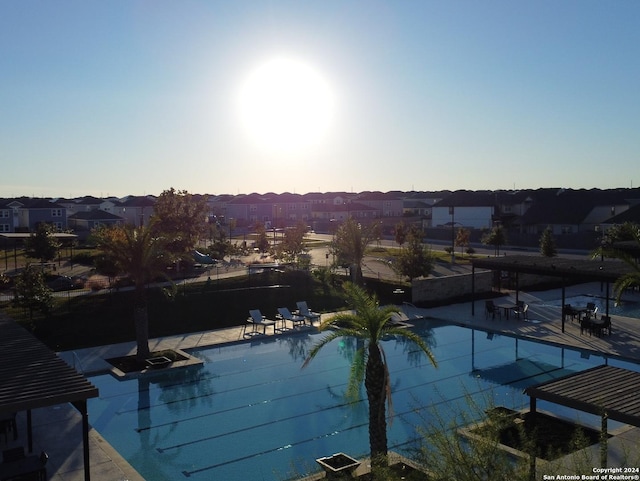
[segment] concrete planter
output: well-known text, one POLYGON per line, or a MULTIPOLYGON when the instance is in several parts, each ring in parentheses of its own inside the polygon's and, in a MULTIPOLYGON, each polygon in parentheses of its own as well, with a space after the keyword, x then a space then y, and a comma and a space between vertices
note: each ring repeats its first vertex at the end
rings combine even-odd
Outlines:
POLYGON ((361 463, 359 461, 343 453, 336 453, 330 456, 316 459, 316 462, 325 470, 327 479, 337 479, 351 477, 353 473, 361 463))
POLYGON ((155 357, 146 359, 145 361, 147 365, 150 369, 165 367, 172 363, 172 362, 168 357, 162 356, 158 356, 160 357, 155 357))

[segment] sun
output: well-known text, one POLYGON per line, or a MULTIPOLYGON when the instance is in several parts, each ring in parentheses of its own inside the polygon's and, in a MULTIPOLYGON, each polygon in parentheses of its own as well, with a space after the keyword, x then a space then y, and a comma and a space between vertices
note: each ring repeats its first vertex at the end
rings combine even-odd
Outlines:
POLYGON ((250 73, 240 89, 239 102, 240 119, 247 134, 261 148, 279 152, 293 152, 319 145, 325 137, 332 121, 334 104, 333 97, 329 84, 313 67, 299 60, 288 58, 274 58, 263 63, 250 73))

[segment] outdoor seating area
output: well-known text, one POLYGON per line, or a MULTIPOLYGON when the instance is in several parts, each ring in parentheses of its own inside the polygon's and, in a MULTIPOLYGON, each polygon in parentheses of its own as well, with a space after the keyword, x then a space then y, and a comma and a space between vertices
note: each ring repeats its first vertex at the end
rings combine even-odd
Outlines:
POLYGON ((590 335, 595 335, 601 338, 604 334, 611 335, 612 329, 611 317, 603 314, 599 320, 594 316, 593 318, 589 317, 584 317, 580 322, 581 335, 585 333, 585 331, 590 335))
POLYGON ((313 327, 313 323, 320 320, 320 314, 311 310, 308 306, 306 301, 297 301, 297 309, 292 312, 288 307, 279 307, 273 320, 263 315, 260 309, 253 309, 249 310, 249 316, 244 327, 243 337, 252 337, 258 335, 267 335, 267 327, 271 327, 274 335, 277 331, 281 332, 306 326, 313 327), (247 326, 251 326, 251 330, 247 331, 247 326), (262 332, 259 331, 262 327, 262 332))
POLYGON ((43 451, 38 455, 26 455, 23 446, 3 450, 2 463, 0 463, 0 481, 14 481, 19 480, 42 481, 46 481, 47 477, 46 466, 48 459, 47 453, 43 451))
POLYGON ((503 313, 506 320, 510 319, 512 313, 516 319, 521 319, 528 320, 528 315, 529 305, 522 301, 512 302, 506 302, 495 304, 493 300, 485 300, 485 318, 488 319, 490 315, 492 319, 495 320, 497 316, 501 321, 503 313))
POLYGON ((488 319, 490 315, 495 321, 496 316, 496 314, 500 320, 501 318, 502 313, 501 308, 496 305, 495 304, 493 300, 486 300, 485 303, 485 318, 488 319))

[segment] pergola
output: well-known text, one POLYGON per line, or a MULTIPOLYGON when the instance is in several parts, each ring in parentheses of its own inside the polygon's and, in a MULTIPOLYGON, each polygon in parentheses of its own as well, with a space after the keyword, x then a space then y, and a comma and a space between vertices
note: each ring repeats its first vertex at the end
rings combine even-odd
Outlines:
POLYGON ((27 439, 29 452, 33 451, 33 441, 31 411, 38 408, 67 403, 71 403, 82 415, 82 427, 85 481, 90 481, 89 444, 89 428, 87 406, 87 399, 98 397, 98 389, 83 376, 71 367, 25 329, 10 319, 0 317, 0 415, 23 411, 27 413, 27 439))
MULTIPOLYGON (((570 281, 587 282, 598 281, 606 284, 606 314, 609 314, 609 300, 610 284, 625 274, 633 271, 630 265, 618 260, 606 259, 590 260, 574 258, 548 257, 537 255, 509 255, 511 256, 478 258, 472 260, 472 295, 475 300, 475 272, 476 268, 515 273, 516 291, 516 300, 518 299, 519 291, 518 278, 520 274, 533 274, 543 276, 558 277, 562 279, 562 307, 565 303, 565 284, 570 281)), ((475 302, 472 302, 472 315, 475 315, 475 302)), ((562 316, 562 332, 564 332, 564 316, 562 316)))
MULTIPOLYGON (((9 250, 8 245, 8 241, 11 240, 13 241, 14 260, 14 268, 18 269, 17 268, 17 242, 20 241, 24 242, 24 241, 33 235, 30 233, 0 233, 0 238, 3 238, 5 242, 5 269, 8 269, 8 254, 9 250)), ((60 240, 73 240, 79 237, 75 234, 67 233, 56 233, 58 232, 49 234, 54 238, 60 240)))
POLYGON ((607 460, 607 418, 635 426, 640 428, 640 399, 638 395, 638 387, 640 383, 640 373, 608 365, 602 365, 584 371, 526 388, 523 392, 530 397, 530 413, 536 413, 536 400, 539 399, 600 416, 602 420, 601 425, 602 432, 601 445, 601 466, 606 468, 607 460))

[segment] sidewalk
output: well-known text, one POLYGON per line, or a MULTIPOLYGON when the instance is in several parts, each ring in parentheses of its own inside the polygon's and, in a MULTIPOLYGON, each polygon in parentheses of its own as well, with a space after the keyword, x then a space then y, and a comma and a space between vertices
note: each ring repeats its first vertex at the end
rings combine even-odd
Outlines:
MULTIPOLYGON (((594 353, 623 358, 640 362, 640 319, 613 316, 613 330, 611 336, 598 337, 580 333, 579 323, 566 321, 565 332, 561 333, 560 308, 551 306, 548 302, 560 299, 560 289, 550 291, 527 293, 521 292, 519 298, 530 305, 528 322, 512 318, 499 320, 486 319, 484 313, 484 301, 475 301, 475 316, 471 316, 471 302, 426 309, 403 305, 405 312, 415 323, 434 320, 496 332, 560 346, 568 346, 594 353)), ((80 416, 70 405, 62 405, 33 411, 34 453, 46 450, 49 454, 48 474, 51 481, 82 481, 84 477, 82 456, 80 416)), ((141 481, 142 479, 135 471, 95 430, 90 431, 90 449, 91 479, 95 481, 141 481)), ((171 349, 184 349, 233 342, 243 341, 244 325, 220 330, 188 334, 150 340, 150 350, 171 349)), ((88 375, 106 371, 110 366, 104 359, 135 353, 135 342, 59 353, 60 357, 80 371, 88 375)), ((566 297, 587 294, 600 295, 600 285, 593 283, 567 288, 566 297)), ((18 441, 9 440, 7 448, 15 444, 24 445, 25 417, 21 412, 18 429, 21 437, 18 441)), ((609 460, 618 459, 622 448, 612 442, 609 460)), ((638 427, 629 431, 629 439, 640 439, 638 427)), ((515 293, 510 293, 503 301, 515 301, 515 293)), ((640 303, 640 297, 634 300, 640 303)), ((0 443, 5 441, 0 436, 0 443)))

